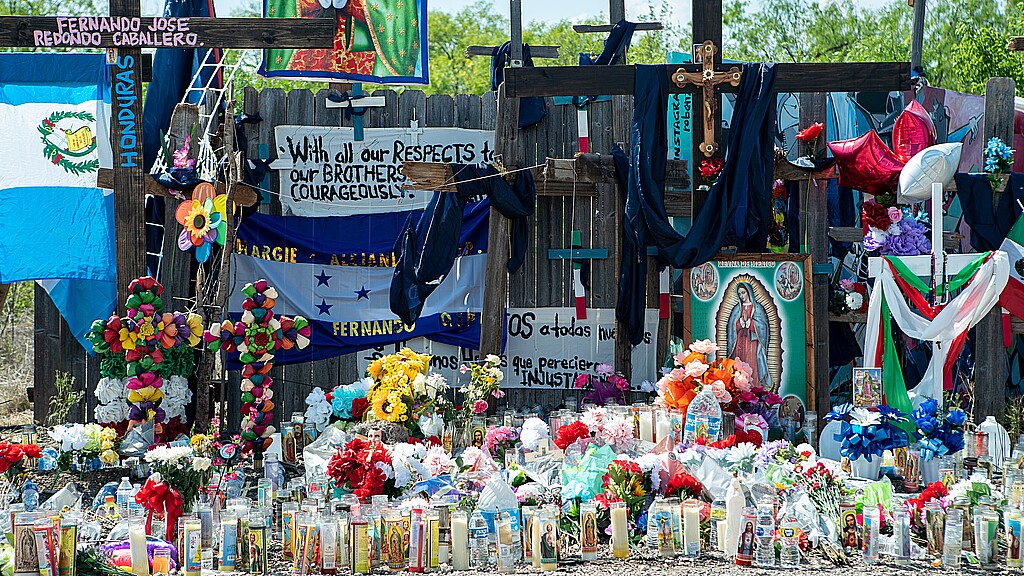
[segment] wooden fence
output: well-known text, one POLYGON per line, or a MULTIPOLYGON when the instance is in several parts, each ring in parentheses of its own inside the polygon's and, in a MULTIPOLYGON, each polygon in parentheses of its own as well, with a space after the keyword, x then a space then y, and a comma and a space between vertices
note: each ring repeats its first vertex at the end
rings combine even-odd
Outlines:
MULTIPOLYGON (((530 224, 530 247, 524 267, 509 279, 509 305, 515 307, 557 307, 573 305, 571 261, 548 259, 549 248, 569 248, 572 229, 582 231, 582 248, 608 248, 609 258, 592 261, 587 301, 589 308, 614 308, 617 290, 619 242, 616 220, 621 201, 614 185, 581 183, 561 196, 540 195, 530 224)), ((494 130, 497 109, 494 95, 427 95, 417 90, 395 91, 381 90, 372 95, 385 97, 386 106, 367 109, 363 120, 366 128, 407 127, 415 120, 420 126, 494 130)), ((242 124, 249 158, 276 160, 275 125, 352 126, 342 109, 326 107, 328 91, 265 89, 261 93, 250 87, 244 90, 243 111, 249 115, 259 115, 261 122, 242 124)), ((99 377, 98 365, 73 339, 44 291, 36 288, 36 418, 45 417, 46 405, 37 396, 50 394, 55 370, 67 370, 76 376, 76 388, 88 391, 81 413, 72 415, 90 421, 95 402, 92 392, 99 377)), ((341 383, 348 383, 358 378, 356 354, 274 368, 276 412, 286 419, 294 411, 305 411, 305 397, 314 386, 328 390, 341 383)), ((576 109, 571 106, 555 106, 548 98, 548 115, 541 123, 519 132, 521 165, 541 165, 546 158, 571 158, 578 150, 576 109)), ((629 99, 618 98, 614 101, 591 102, 588 111, 591 152, 607 153, 615 142, 625 140, 625 122, 619 122, 613 136, 613 117, 628 119, 629 99)), ((505 400, 513 407, 540 405, 550 409, 563 403, 563 390, 510 390, 505 400)), ((228 382, 215 383, 213 401, 225 400, 227 423, 237 424, 239 407, 238 372, 230 373, 228 382)), ((189 289, 184 259, 164 265, 159 278, 170 292, 180 294, 189 289)), ((269 200, 259 207, 262 213, 281 214, 277 173, 271 172, 262 185, 269 200)), ((173 210, 168 220, 171 239, 176 238, 173 210)), ((649 290, 649 306, 657 306, 656 290, 649 290)), ((165 259, 174 251, 173 242, 165 241, 165 259)), ((185 303, 176 299, 169 309, 184 309, 185 303)))

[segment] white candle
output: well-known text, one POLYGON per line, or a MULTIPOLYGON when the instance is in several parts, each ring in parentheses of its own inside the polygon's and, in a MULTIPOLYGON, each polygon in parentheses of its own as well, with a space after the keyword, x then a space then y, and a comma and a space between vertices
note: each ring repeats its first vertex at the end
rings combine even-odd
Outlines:
POLYGON ((726 539, 727 523, 725 519, 711 520, 717 523, 717 528, 716 532, 717 538, 717 550, 722 551, 726 551, 726 539))
POLYGON ((659 443, 665 438, 670 436, 672 432, 670 418, 668 412, 658 413, 656 426, 655 442, 659 443))
POLYGON ((699 534, 700 518, 699 510, 701 505, 695 500, 686 500, 683 505, 684 527, 684 550, 686 555, 692 557, 699 556, 700 548, 700 538, 699 534))
POLYGON ((145 526, 145 519, 141 518, 132 518, 129 522, 129 530, 130 552, 132 563, 132 573, 138 576, 149 576, 149 564, 146 539, 145 526))
POLYGON ((653 426, 653 413, 648 410, 642 410, 639 415, 639 436, 641 440, 648 441, 654 441, 653 426))
POLYGON ((725 540, 723 548, 727 558, 732 558, 736 555, 741 523, 745 501, 742 491, 742 487, 738 478, 734 475, 726 495, 726 501, 725 540))
POLYGON ((469 570, 468 542, 468 518, 465 512, 458 511, 453 514, 451 519, 452 527, 452 565, 454 570, 469 570))
POLYGON ((629 558, 629 542, 627 532, 627 508, 620 502, 612 504, 611 513, 612 543, 613 554, 615 558, 629 558))

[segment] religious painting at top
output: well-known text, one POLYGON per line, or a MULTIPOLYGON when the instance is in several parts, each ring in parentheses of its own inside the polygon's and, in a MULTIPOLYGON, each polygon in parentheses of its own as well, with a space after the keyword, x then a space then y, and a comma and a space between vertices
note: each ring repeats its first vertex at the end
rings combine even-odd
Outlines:
POLYGON ((388 84, 428 84, 427 31, 427 0, 264 0, 264 18, 335 18, 337 26, 333 49, 314 48, 265 50, 259 73, 263 76, 296 79, 334 80, 388 84))
POLYGON ((773 255, 747 254, 724 257, 686 271, 684 290, 688 295, 689 312, 686 322, 687 341, 710 339, 718 345, 718 354, 741 360, 750 365, 754 384, 781 396, 783 401, 774 417, 780 422, 793 421, 801 429, 807 401, 808 375, 813 373, 810 365, 813 357, 809 352, 807 334, 811 333, 812 322, 809 315, 812 306, 807 255, 773 255))

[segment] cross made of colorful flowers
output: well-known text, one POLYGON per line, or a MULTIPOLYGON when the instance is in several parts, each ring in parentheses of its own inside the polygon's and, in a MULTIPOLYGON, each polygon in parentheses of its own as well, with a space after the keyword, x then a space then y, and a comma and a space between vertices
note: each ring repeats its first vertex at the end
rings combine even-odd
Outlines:
POLYGON ((275 316, 273 310, 278 294, 263 278, 256 282, 247 284, 242 291, 246 297, 242 304, 243 312, 240 322, 226 320, 219 324, 214 324, 202 335, 210 351, 222 350, 231 353, 237 352, 243 366, 241 371, 242 435, 245 450, 259 453, 269 447, 272 435, 276 430, 273 424, 272 378, 268 374, 274 364, 274 358, 276 350, 301 349, 308 345, 311 329, 308 321, 302 317, 275 316))
POLYGON ((125 353, 126 373, 116 375, 123 378, 128 389, 129 421, 136 424, 150 420, 158 424, 164 421, 165 413, 160 404, 164 397, 161 367, 166 352, 180 346, 197 346, 202 340, 202 318, 195 313, 164 312, 161 296, 163 290, 162 285, 150 276, 134 279, 129 286, 130 294, 126 302, 126 315, 122 318, 115 314, 106 320, 95 320, 86 336, 97 353, 125 353))

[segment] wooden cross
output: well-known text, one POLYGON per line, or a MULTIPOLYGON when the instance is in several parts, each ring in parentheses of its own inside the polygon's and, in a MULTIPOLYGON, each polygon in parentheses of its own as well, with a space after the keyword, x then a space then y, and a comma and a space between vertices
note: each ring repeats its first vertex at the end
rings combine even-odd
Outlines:
POLYGON ((719 144, 715 140, 715 121, 718 104, 715 94, 715 86, 727 83, 734 87, 738 87, 742 77, 742 73, 738 66, 733 66, 727 71, 719 71, 715 69, 715 57, 718 52, 718 47, 710 40, 706 40, 696 52, 700 59, 694 61, 703 67, 697 72, 691 72, 681 67, 673 74, 673 81, 677 86, 682 87, 689 85, 700 87, 703 101, 704 112, 702 117, 704 138, 698 149, 707 157, 712 157, 719 148, 719 144))
POLYGON ((115 226, 117 253, 118 302, 126 302, 128 279, 147 276, 145 238, 145 198, 147 178, 142 166, 142 86, 141 69, 143 48, 207 49, 218 48, 328 48, 333 46, 336 24, 334 18, 312 19, 213 18, 141 17, 141 0, 109 0, 110 16, 0 17, 0 47, 31 47, 45 49, 87 48, 107 48, 110 63, 112 102, 110 137, 114 163, 112 184, 115 195, 115 226))
MULTIPOLYGON (((871 63, 781 63, 777 65, 775 88, 777 92, 831 92, 856 91, 860 92, 906 90, 911 87, 910 67, 908 62, 877 62, 871 63)), ((554 96, 585 94, 627 95, 633 93, 634 71, 633 66, 582 67, 557 66, 525 69, 511 69, 506 74, 506 94, 511 97, 554 96)), ((709 142, 721 142, 721 109, 717 101, 722 92, 735 92, 737 88, 731 81, 717 84, 709 92, 703 83, 675 82, 683 74, 698 74, 702 80, 708 62, 702 57, 699 64, 665 65, 665 74, 670 78, 670 93, 689 93, 694 95, 694 108, 704 110, 705 117, 702 122, 693 124, 694 150, 705 150, 705 127, 714 127, 714 136, 709 142), (704 99, 712 99, 716 102, 706 106, 704 99)), ((693 44, 699 48, 710 42, 715 48, 722 45, 722 0, 693 0, 693 44)), ((721 74, 721 52, 714 49, 712 73, 721 74)))

